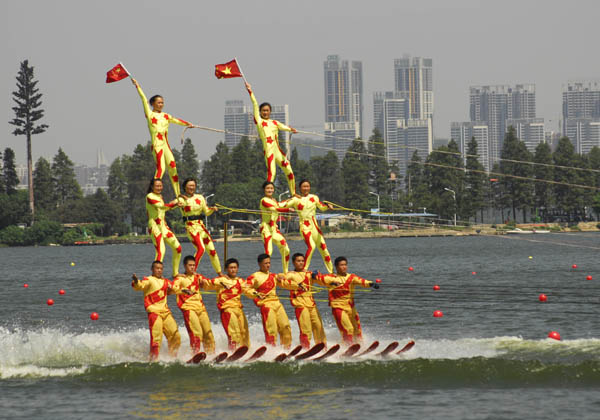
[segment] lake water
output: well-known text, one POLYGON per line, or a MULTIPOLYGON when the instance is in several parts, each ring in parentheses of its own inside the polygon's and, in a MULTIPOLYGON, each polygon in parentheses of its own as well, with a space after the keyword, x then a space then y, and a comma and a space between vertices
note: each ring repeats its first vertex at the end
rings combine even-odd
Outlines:
MULTIPOLYGON (((0 296, 0 418, 213 418, 357 419, 361 418, 532 419, 600 419, 599 233, 576 233, 493 237, 422 238, 328 240, 333 257, 344 255, 349 258, 349 270, 369 279, 382 278, 382 289, 357 292, 357 307, 361 317, 366 345, 374 340, 405 343, 414 338, 416 346, 404 355, 382 360, 375 356, 344 361, 334 357, 323 363, 307 362, 276 363, 270 362, 282 349, 271 349, 260 363, 186 366, 191 353, 182 317, 173 297, 168 298, 182 336, 182 346, 176 360, 168 358, 164 342, 159 363, 147 363, 149 336, 142 295, 130 287, 131 272, 148 276, 153 255, 152 245, 115 245, 111 246, 0 248, 4 288, 0 296), (549 331, 559 331, 563 341, 547 339, 549 331), (89 314, 97 311, 101 319, 91 322, 89 314), (434 310, 444 311, 442 319, 431 316, 434 310), (538 302, 540 292, 548 296, 547 303, 538 302), (46 299, 54 298, 54 306, 46 306, 46 299)), ((256 255, 263 250, 259 242, 232 242, 228 253, 241 261, 240 274, 246 276, 256 270, 256 255)), ((257 307, 244 297, 253 349, 265 342, 257 307)), ((213 294, 204 295, 219 350, 226 350, 226 338, 219 321, 213 294)), ((326 302, 318 301, 330 345, 341 340, 326 302)), ((292 325, 294 344, 298 344, 298 328, 287 298, 284 303, 292 325)), ((215 275, 206 256, 199 271, 208 276, 215 275)), ((291 241, 291 252, 304 252, 303 243, 291 241)), ((315 254, 312 268, 324 270, 320 256, 315 254)), ((170 249, 165 260, 165 275, 170 275, 170 249)), ((279 253, 275 250, 273 269, 280 269, 279 253)), ((193 253, 192 245, 186 242, 183 253, 193 253)), ((316 299, 327 299, 325 293, 317 293, 316 299)), ((222 256, 222 243, 216 249, 222 256)))

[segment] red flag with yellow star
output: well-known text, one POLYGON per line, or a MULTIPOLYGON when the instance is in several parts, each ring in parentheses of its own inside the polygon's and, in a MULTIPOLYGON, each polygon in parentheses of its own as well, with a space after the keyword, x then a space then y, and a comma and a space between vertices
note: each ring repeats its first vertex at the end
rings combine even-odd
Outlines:
POLYGON ((125 68, 121 63, 119 63, 107 72, 106 83, 110 83, 119 81, 129 76, 129 74, 125 68))
POLYGON ((227 78, 239 77, 243 77, 243 76, 239 67, 236 59, 234 59, 229 62, 222 64, 215 64, 215 75, 218 79, 227 78))

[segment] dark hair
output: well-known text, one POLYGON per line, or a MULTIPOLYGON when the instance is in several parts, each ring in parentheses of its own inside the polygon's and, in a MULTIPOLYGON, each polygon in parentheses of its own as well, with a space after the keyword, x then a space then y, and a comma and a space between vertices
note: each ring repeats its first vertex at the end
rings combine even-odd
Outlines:
POLYGON ((230 258, 225 261, 225 268, 226 268, 230 265, 234 263, 239 267, 239 263, 237 259, 233 258, 230 258))
POLYGON ((343 261, 347 262, 348 261, 347 258, 343 256, 340 256, 335 259, 334 264, 336 267, 343 261))
POLYGON ((162 180, 158 178, 152 178, 150 182, 147 193, 152 193, 153 191, 153 187, 156 181, 161 181, 162 183, 162 180))
POLYGON ((191 177, 189 177, 184 180, 182 184, 184 190, 185 190, 187 183, 192 181, 196 183, 197 186, 197 182, 195 178, 191 177))
POLYGON ((153 269, 154 265, 158 264, 163 265, 164 265, 163 262, 159 261, 160 260, 156 260, 154 261, 153 261, 151 266, 153 269))
POLYGON ((263 190, 269 185, 273 185, 274 188, 274 183, 270 181, 266 181, 262 184, 262 188, 263 190))
POLYGON ((184 265, 187 264, 188 260, 189 262, 190 260, 195 262, 195 258, 193 256, 189 255, 184 257, 183 262, 184 265))
POLYGON ((272 111, 272 107, 270 103, 266 102, 264 102, 260 104, 259 109, 260 111, 264 106, 268 106, 270 110, 271 111, 272 111))
POLYGON ((311 185, 311 182, 307 179, 302 179, 298 185, 300 188, 302 184, 306 182, 310 184, 308 185, 311 185))
POLYGON ((259 254, 257 258, 257 262, 260 264, 263 261, 268 258, 270 258, 270 255, 265 253, 261 253, 263 254, 259 254))
POLYGON ((300 253, 297 253, 293 254, 292 258, 292 262, 295 262, 297 258, 302 257, 304 257, 304 254, 300 253))
POLYGON ((149 100, 149 103, 152 107, 154 103, 158 98, 160 98, 165 99, 161 96, 163 95, 156 95, 152 96, 149 100))

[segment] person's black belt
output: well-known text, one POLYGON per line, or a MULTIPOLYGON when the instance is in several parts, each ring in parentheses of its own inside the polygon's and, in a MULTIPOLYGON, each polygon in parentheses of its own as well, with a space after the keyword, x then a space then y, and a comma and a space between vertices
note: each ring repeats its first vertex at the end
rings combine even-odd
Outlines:
POLYGON ((191 216, 184 216, 183 218, 184 222, 186 222, 196 220, 201 220, 202 218, 202 216, 200 215, 195 215, 191 216))

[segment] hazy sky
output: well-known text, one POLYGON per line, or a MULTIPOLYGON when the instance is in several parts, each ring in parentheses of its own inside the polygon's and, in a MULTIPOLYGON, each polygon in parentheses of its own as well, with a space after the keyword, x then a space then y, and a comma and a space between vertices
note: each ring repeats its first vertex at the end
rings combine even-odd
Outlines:
MULTIPOLYGON (((435 137, 449 137, 450 122, 468 120, 468 87, 474 84, 536 83, 538 117, 546 118, 546 129, 557 129, 561 110, 561 86, 571 79, 600 79, 600 55, 597 48, 600 1, 482 1, 452 0, 427 1, 373 0, 361 2, 331 0, 261 1, 107 1, 4 1, 0 19, 2 116, 0 148, 13 147, 19 164, 25 162, 25 138, 13 136, 8 121, 14 117, 12 95, 20 61, 30 59, 43 96, 44 122, 50 125, 48 132, 33 137, 34 161, 41 155, 51 159, 61 146, 75 163, 95 164, 96 149, 101 148, 109 163, 120 154, 131 154, 135 146, 150 139, 139 97, 129 80, 105 85, 105 72, 121 60, 140 83, 148 97, 156 92, 165 96, 165 111, 194 123, 222 129, 224 101, 228 99, 248 99, 240 79, 216 80, 213 65, 237 57, 259 101, 290 104, 291 124, 311 131, 321 128, 324 120, 323 61, 330 54, 363 61, 365 133, 372 131, 372 92, 393 89, 393 59, 408 54, 433 58, 434 68, 435 112, 435 137)), ((209 158, 222 135, 195 130, 190 134, 200 158, 209 158)), ((180 127, 171 125, 170 142, 179 148, 180 127)))

